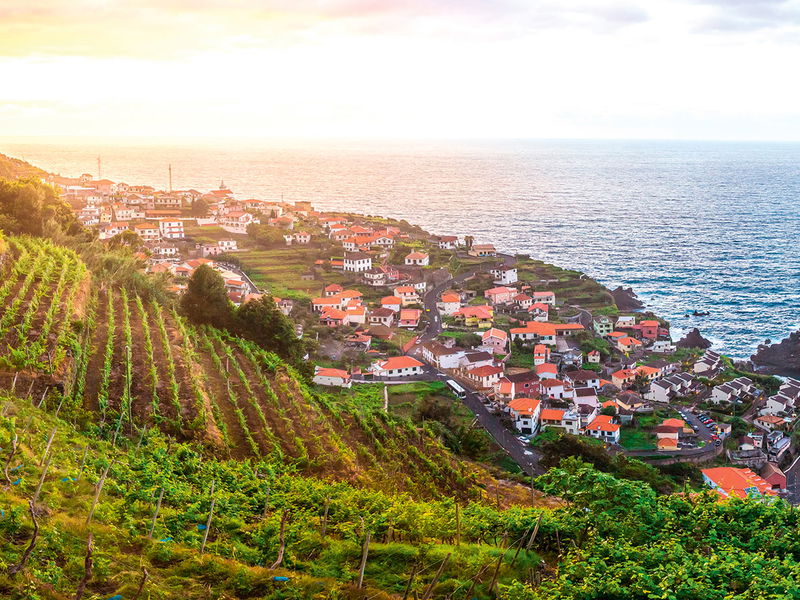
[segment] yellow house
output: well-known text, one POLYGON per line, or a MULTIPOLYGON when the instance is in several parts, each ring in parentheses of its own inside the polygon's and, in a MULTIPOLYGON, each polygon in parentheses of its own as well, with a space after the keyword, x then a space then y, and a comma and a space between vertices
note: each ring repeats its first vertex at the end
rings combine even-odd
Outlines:
POLYGON ((492 327, 493 323, 493 308, 487 305, 481 305, 477 306, 466 306, 459 309, 452 314, 458 320, 463 320, 464 324, 469 327, 476 327, 482 329, 487 329, 492 327))

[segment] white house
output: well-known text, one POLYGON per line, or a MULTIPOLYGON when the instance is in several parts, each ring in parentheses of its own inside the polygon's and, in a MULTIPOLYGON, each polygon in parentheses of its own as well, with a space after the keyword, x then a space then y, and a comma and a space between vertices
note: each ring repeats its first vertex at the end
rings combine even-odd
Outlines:
POLYGON ((397 356, 375 362, 370 368, 374 375, 381 377, 405 377, 418 375, 422 375, 423 363, 409 356, 397 356))
POLYGON ((366 271, 372 268, 372 259, 370 255, 364 253, 354 252, 346 252, 344 256, 343 265, 343 270, 347 272, 361 272, 366 271))
POLYGON ((634 316, 619 316, 614 327, 618 329, 623 328, 632 328, 636 323, 634 316))
POLYGON ((374 308, 369 315, 369 323, 372 325, 383 325, 390 328, 392 326, 397 315, 397 313, 391 309, 381 307, 379 308, 374 308))
POLYGON ((553 306, 556 301, 554 292, 550 291, 542 291, 540 292, 533 292, 533 297, 535 302, 542 303, 553 306))
MULTIPOLYGON (((565 382, 561 380, 553 378, 543 378, 540 383, 541 393, 542 397, 547 397, 560 400, 574 398, 574 389, 565 382)), ((546 377, 547 374, 540 375, 546 377)))
POLYGON ((481 388, 490 388, 497 382, 498 382, 503 373, 503 368, 490 365, 485 365, 470 370, 466 372, 467 377, 473 380, 481 388))
POLYGON ((541 408, 541 404, 538 399, 522 397, 512 399, 508 404, 509 413, 514 421, 514 426, 520 433, 532 435, 538 433, 541 408))
POLYGON ((403 286, 399 286, 394 289, 394 295, 400 298, 403 307, 420 303, 420 298, 416 289, 412 286, 405 285, 403 286))
POLYGON ((718 369, 721 364, 721 356, 717 353, 707 349, 702 358, 693 365, 694 372, 698 374, 705 373, 709 373, 718 369))
POLYGON ((437 303, 437 307, 441 313, 447 316, 452 316, 455 312, 461 308, 461 299, 459 294, 454 292, 446 292, 442 294, 440 302, 437 303))
POLYGON ((653 342, 650 350, 655 353, 671 353, 675 352, 676 348, 674 344, 669 340, 657 340, 653 342))
POLYGON ((795 404, 793 399, 779 392, 777 394, 770 396, 767 400, 764 408, 761 412, 764 414, 771 414, 784 413, 789 414, 793 412, 795 404))
POLYGON ((181 239, 185 237, 184 232, 184 225, 182 220, 176 219, 163 219, 159 221, 159 228, 162 239, 181 239))
POLYGON ((709 401, 718 404, 722 402, 736 402, 752 394, 755 390, 753 383, 749 378, 743 377, 739 377, 731 381, 719 385, 713 388, 710 396, 709 401))
POLYGON ((158 242, 160 239, 160 228, 149 223, 142 223, 134 225, 133 229, 135 233, 137 233, 144 242, 158 242))
POLYGON ((502 265, 494 268, 489 271, 494 278, 494 283, 500 285, 510 285, 516 283, 518 280, 517 268, 513 266, 506 266, 502 265))
POLYGON ((220 218, 220 224, 222 228, 231 233, 237 233, 242 234, 247 232, 247 227, 252 224, 256 224, 260 223, 260 220, 249 213, 241 211, 232 211, 220 218))
POLYGON ((437 244, 440 249, 453 250, 457 248, 458 240, 457 236, 440 236, 437 241, 437 244))
POLYGON ((435 341, 427 343, 422 346, 422 357, 429 363, 440 369, 456 369, 460 366, 460 362, 466 352, 462 349, 454 348, 449 348, 435 341))
POLYGON ((541 410, 540 419, 540 423, 543 430, 546 427, 554 427, 563 429, 567 433, 574 435, 578 435, 580 428, 580 416, 576 411, 551 408, 546 408, 541 410))
POLYGON ((553 346, 556 346, 556 326, 550 323, 544 323, 533 321, 528 321, 524 327, 512 328, 510 330, 512 341, 519 339, 524 343, 535 341, 553 346))
POLYGON ((425 253, 416 251, 412 252, 405 256, 404 261, 406 266, 429 266, 429 255, 425 253))
POLYGON ((591 387, 596 390, 600 390, 600 377, 597 372, 585 369, 581 369, 564 372, 564 378, 570 382, 573 387, 591 387))
POLYGON ((159 258, 167 259, 172 258, 176 258, 178 255, 178 247, 165 244, 159 244, 151 248, 153 255, 159 258))
POLYGON ((128 230, 128 224, 124 222, 112 222, 106 224, 100 228, 99 235, 99 239, 109 239, 124 232, 128 230))
POLYGON ((333 368, 325 368, 317 366, 315 368, 315 374, 313 378, 313 382, 318 385, 350 388, 352 384, 350 375, 347 371, 333 368))
POLYGON ((598 415, 585 429, 585 434, 609 443, 618 444, 620 437, 620 425, 613 422, 613 417, 609 415, 598 415))

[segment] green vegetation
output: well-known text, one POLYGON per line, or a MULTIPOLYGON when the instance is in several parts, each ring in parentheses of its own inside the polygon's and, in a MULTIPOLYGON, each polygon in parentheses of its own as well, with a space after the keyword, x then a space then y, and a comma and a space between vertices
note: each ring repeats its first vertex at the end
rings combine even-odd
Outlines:
POLYGON ((624 598, 629 599, 670 598, 714 599, 721 598, 790 598, 800 578, 797 539, 792 533, 798 526, 798 512, 785 502, 735 501, 719 503, 710 491, 698 496, 657 496, 649 486, 639 482, 621 480, 570 458, 538 480, 543 491, 564 499, 568 506, 560 513, 570 532, 561 531, 559 539, 564 557, 553 577, 544 579, 535 587, 519 582, 504 590, 502 597, 515 600, 572 600, 592 598, 624 598))
POLYGON ((523 255, 517 255, 518 276, 520 280, 530 284, 535 291, 551 291, 555 293, 557 301, 561 304, 570 305, 578 305, 593 312, 598 311, 598 314, 614 314, 616 307, 613 298, 608 290, 598 282, 584 274, 574 270, 565 269, 536 260, 523 255))
POLYGON ((224 328, 230 326, 233 314, 233 306, 228 298, 224 280, 219 273, 207 265, 202 265, 197 268, 189 279, 186 291, 181 297, 180 302, 181 311, 194 324, 209 324, 216 327, 224 328))
MULTIPOLYGON (((310 392, 300 372, 307 370, 303 347, 290 324, 268 297, 230 313, 231 332, 187 322, 170 307, 153 298, 147 300, 114 284, 125 273, 100 271, 87 281, 83 264, 75 253, 39 238, 9 237, 10 260, 5 261, 0 293, 6 297, 0 318, 5 338, 1 367, 17 375, 4 377, 7 386, 14 379, 17 390, 30 389, 32 395, 58 407, 61 414, 106 440, 139 436, 143 428, 156 427, 182 440, 194 440, 216 455, 237 457, 269 457, 309 472, 368 484, 381 489, 412 489, 422 497, 449 495, 471 498, 479 495, 479 474, 471 467, 458 463, 430 428, 419 428, 407 419, 357 407, 324 392, 310 392), (52 332, 40 346, 40 323, 52 332), (64 306, 58 299, 65 295, 74 300, 64 306)), ((196 295, 200 306, 209 307, 203 292, 196 295)))
POLYGON ((506 367, 520 367, 530 369, 534 369, 534 358, 531 346, 525 347, 515 343, 511 345, 511 356, 506 363, 506 367))
POLYGON ((120 438, 116 447, 89 434, 78 433, 71 424, 32 407, 27 401, 1 396, 0 443, 13 485, 0 487, 0 596, 15 599, 72 597, 83 576, 88 535, 93 535, 94 565, 86 590, 86 598, 134 597, 145 568, 144 598, 239 598, 388 597, 387 593, 402 593, 413 571, 412 591, 417 595, 433 584, 436 598, 457 591, 464 594, 480 570, 484 570, 473 591, 477 598, 488 598, 493 569, 499 564, 498 583, 509 584, 540 563, 536 548, 515 553, 514 546, 526 541, 539 515, 550 526, 541 509, 521 508, 503 511, 482 502, 463 503, 458 509, 452 499, 421 502, 403 494, 382 492, 300 475, 281 461, 261 460, 248 461, 222 460, 204 455, 191 444, 178 444, 150 428, 131 440, 120 438), (32 537, 33 525, 26 502, 42 481, 36 504, 37 539, 18 576, 12 575, 32 537), (357 590, 360 557, 367 532, 371 539, 362 592, 357 590), (46 449, 49 433, 55 430, 53 443, 46 449), (288 577, 288 582, 274 582, 273 576, 288 577))
POLYGON ((46 177, 47 173, 43 170, 32 165, 22 160, 1 154, 0 155, 0 179, 4 179, 11 180, 21 178, 39 178, 46 177))
MULTIPOLYGON (((799 513, 783 501, 735 500, 725 502, 703 489, 698 469, 690 465, 653 466, 606 451, 602 442, 546 430, 535 442, 549 471, 528 489, 520 475, 499 481, 479 464, 457 460, 451 451, 482 461, 494 460, 486 434, 471 427, 472 417, 439 382, 406 384, 389 389, 389 411, 384 411, 381 384, 327 392, 310 387, 301 373, 300 347, 269 297, 241 312, 220 304, 203 318, 203 301, 221 297, 217 281, 197 285, 185 319, 164 289, 164 280, 146 275, 127 244, 106 244, 74 229, 46 188, 23 180, 0 204, 3 225, 51 235, 52 241, 20 235, 0 236, 0 383, 6 390, 0 397, 0 597, 16 600, 217 598, 352 599, 428 598, 526 600, 786 598, 800 587, 799 513), (30 203, 32 223, 18 219, 30 203)), ((562 299, 598 296, 592 280, 525 259, 530 272, 558 280, 545 284, 562 299)), ((278 267, 274 282, 288 282, 297 265, 284 248, 270 252, 278 267)), ((630 443, 671 412, 640 417, 630 443)), ((732 418, 736 432, 747 426, 732 418)), ((598 299, 598 310, 611 310, 598 299)))
POLYGON ((622 454, 611 455, 605 450, 604 445, 591 438, 558 432, 558 435, 552 435, 537 444, 544 456, 539 463, 548 468, 558 466, 564 457, 574 457, 591 464, 598 470, 612 474, 617 477, 645 483, 658 493, 665 494, 673 492, 688 482, 698 481, 696 467, 690 467, 685 471, 662 471, 639 460, 629 458, 622 454))
MULTIPOLYGON (((76 235, 82 231, 82 227, 78 222, 69 205, 63 201, 53 187, 43 183, 36 177, 11 181, 0 178, 0 229, 8 233, 37 235, 54 234, 61 232, 76 235)), ((5 163, 0 162, 0 168, 5 163)))
POLYGON ((622 427, 620 431, 620 445, 627 450, 648 450, 656 448, 656 440, 654 435, 649 432, 645 431, 640 428, 632 427, 622 427))

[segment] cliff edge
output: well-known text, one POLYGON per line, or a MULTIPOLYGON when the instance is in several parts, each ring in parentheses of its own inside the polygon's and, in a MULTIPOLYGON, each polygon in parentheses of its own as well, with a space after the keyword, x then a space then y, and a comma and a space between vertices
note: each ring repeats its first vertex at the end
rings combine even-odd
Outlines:
POLYGON ((624 311, 633 311, 638 310, 644 307, 644 303, 639 300, 638 299, 632 288, 625 288, 619 286, 610 292, 619 310, 624 311))

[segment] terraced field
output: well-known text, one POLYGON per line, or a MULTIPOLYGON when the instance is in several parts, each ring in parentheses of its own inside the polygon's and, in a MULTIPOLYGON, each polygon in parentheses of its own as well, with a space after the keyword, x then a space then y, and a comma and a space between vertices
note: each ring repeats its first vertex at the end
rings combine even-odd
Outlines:
POLYGON ((435 438, 407 421, 373 408, 355 406, 310 389, 292 368, 274 354, 221 330, 190 325, 173 309, 93 279, 76 253, 40 239, 12 238, 2 264, 0 300, 0 385, 99 431, 110 441, 124 435, 133 438, 149 427, 157 427, 182 439, 198 439, 218 455, 235 458, 262 457, 293 464, 306 473, 371 484, 382 489, 403 489, 427 496, 454 494, 468 497, 476 495, 474 470, 454 459, 435 438))

